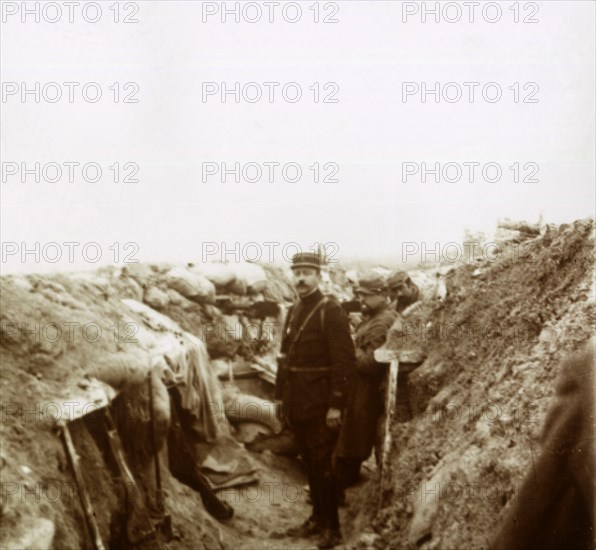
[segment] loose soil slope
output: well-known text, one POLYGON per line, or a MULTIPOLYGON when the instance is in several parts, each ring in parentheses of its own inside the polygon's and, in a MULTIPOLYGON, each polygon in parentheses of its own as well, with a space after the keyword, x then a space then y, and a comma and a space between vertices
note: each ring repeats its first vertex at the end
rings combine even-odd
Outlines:
MULTIPOLYGON (((424 348, 428 359, 409 376, 415 414, 413 420, 394 425, 395 450, 392 465, 392 494, 385 495, 383 511, 372 518, 378 537, 363 537, 359 547, 445 549, 484 548, 513 499, 532 461, 541 453, 537 438, 554 394, 554 384, 562 362, 570 353, 581 348, 594 332, 595 320, 593 276, 594 262, 594 228, 591 219, 548 229, 545 235, 518 245, 511 243, 498 261, 461 266, 447 276, 448 295, 445 303, 426 305, 412 315, 409 336, 395 330, 390 334, 389 346, 395 348, 424 348), (412 327, 423 327, 421 333, 412 327)), ((371 500, 362 503, 360 514, 370 518, 371 500)))

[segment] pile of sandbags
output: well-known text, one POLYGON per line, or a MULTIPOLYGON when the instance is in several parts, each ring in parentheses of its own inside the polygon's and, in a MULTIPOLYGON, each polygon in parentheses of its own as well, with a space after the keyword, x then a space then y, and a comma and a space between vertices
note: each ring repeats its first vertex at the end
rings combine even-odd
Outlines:
POLYGON ((210 281, 214 286, 219 294, 234 294, 242 296, 247 294, 252 295, 262 292, 266 289, 268 283, 268 279, 264 269, 258 264, 248 262, 236 263, 207 262, 196 264, 189 264, 188 272, 210 281))
POLYGON ((191 271, 199 274, 209 280, 219 289, 225 288, 225 287, 236 280, 236 274, 231 265, 219 262, 207 262, 196 265, 197 264, 190 264, 190 269, 191 271))
POLYGON ((264 267, 268 280, 267 287, 263 293, 265 300, 274 301, 278 303, 289 302, 294 302, 297 298, 289 271, 277 266, 266 264, 264 267))
POLYGON ((269 264, 262 265, 250 262, 229 263, 219 262, 190 263, 185 266, 134 264, 127 266, 118 272, 119 291, 122 286, 127 297, 144 302, 155 309, 164 311, 170 303, 177 305, 181 299, 204 304, 215 304, 215 295, 232 295, 244 297, 253 300, 262 300, 280 302, 293 302, 296 298, 289 272, 280 267, 269 264))
POLYGON ((236 276, 236 281, 241 281, 246 287, 248 294, 255 294, 264 291, 267 286, 267 276, 263 268, 259 265, 252 263, 238 263, 240 264, 235 264, 234 269, 236 276))
POLYGON ((124 278, 128 278, 132 279, 142 288, 148 286, 155 277, 155 273, 151 265, 140 263, 131 263, 126 265, 122 268, 120 276, 124 278))
POLYGON ((187 268, 175 267, 167 272, 164 277, 165 283, 183 296, 191 300, 211 304, 215 304, 215 285, 208 279, 197 272, 187 268))

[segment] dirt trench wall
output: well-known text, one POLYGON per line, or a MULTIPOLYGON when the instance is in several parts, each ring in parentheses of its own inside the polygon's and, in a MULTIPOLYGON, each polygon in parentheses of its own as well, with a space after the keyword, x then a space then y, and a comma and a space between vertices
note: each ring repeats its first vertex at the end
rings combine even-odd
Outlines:
POLYGON ((582 347, 594 332, 595 318, 593 277, 594 263, 594 221, 587 220, 550 229, 544 236, 514 246, 517 252, 504 254, 501 261, 459 267, 447 276, 448 296, 445 303, 422 307, 410 322, 427 330, 420 332, 412 330, 407 338, 401 333, 390 334, 394 347, 414 345, 424 349, 428 358, 410 377, 409 388, 415 415, 411 421, 394 425, 395 448, 392 463, 392 495, 385 499, 383 511, 373 521, 380 538, 375 540, 378 547, 435 549, 446 548, 484 548, 506 511, 514 502, 520 485, 531 463, 541 452, 538 438, 546 414, 551 404, 556 379, 564 359, 582 347))
MULTIPOLYGON (((254 352, 254 340, 234 336, 234 330, 224 333, 221 327, 229 327, 229 318, 212 303, 213 295, 190 300, 168 287, 166 275, 172 266, 133 265, 122 270, 103 268, 94 273, 10 276, 0 279, 1 317, 0 357, 2 365, 0 438, 1 516, 0 547, 83 548, 88 543, 82 513, 73 478, 56 429, 58 420, 70 421, 74 408, 67 403, 76 402, 83 413, 92 413, 101 404, 94 393, 96 379, 109 384, 128 400, 128 416, 119 431, 143 491, 152 493, 152 458, 149 449, 130 449, 130 442, 146 440, 147 423, 145 382, 155 354, 162 352, 159 326, 154 330, 121 300, 151 301, 156 308, 202 340, 213 355, 250 357, 254 352), (203 329, 207 322, 216 328, 216 337, 207 339, 203 329)), ((218 548, 223 544, 220 528, 205 511, 200 495, 169 476, 164 459, 163 466, 167 511, 172 514, 178 538, 171 547, 218 548)), ((74 440, 88 481, 95 489, 94 500, 104 541, 118 535, 115 519, 123 509, 123 495, 114 493, 97 438, 80 419, 72 423, 74 440)), ((264 293, 280 300, 290 294, 287 281, 274 270, 266 270, 269 277, 281 277, 264 293)), ((243 285, 239 298, 250 301, 267 298, 243 285)), ((158 411, 168 411, 167 406, 160 406, 160 387, 157 383, 155 398, 158 411)))

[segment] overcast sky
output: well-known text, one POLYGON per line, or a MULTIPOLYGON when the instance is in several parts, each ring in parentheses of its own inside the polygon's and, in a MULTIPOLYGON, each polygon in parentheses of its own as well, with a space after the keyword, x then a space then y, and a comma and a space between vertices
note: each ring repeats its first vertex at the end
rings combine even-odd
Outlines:
MULTIPOLYGON (((524 1, 520 17, 538 19, 537 23, 514 23, 513 2, 502 2, 502 20, 490 24, 478 9, 472 24, 465 10, 459 23, 421 21, 420 12, 403 21, 403 1, 347 1, 319 5, 320 16, 338 19, 338 24, 314 23, 313 1, 301 2, 302 19, 294 24, 285 21, 278 7, 270 24, 266 10, 258 23, 222 21, 219 13, 203 19, 205 6, 195 1, 140 1, 138 13, 121 12, 140 21, 114 24, 113 2, 102 2, 102 19, 96 24, 86 22, 77 10, 71 24, 66 13, 55 23, 4 13, 1 42, 1 75, 3 83, 1 145, 3 168, 1 219, 2 241, 35 248, 35 243, 98 242, 102 250, 101 264, 112 262, 113 243, 138 243, 133 256, 141 261, 184 261, 200 259, 204 243, 213 241, 234 249, 234 243, 297 242, 305 249, 317 241, 338 243, 336 258, 399 260, 403 242, 461 242, 465 228, 488 231, 503 217, 564 222, 594 215, 594 126, 595 2, 539 1, 536 16, 524 1), (206 163, 299 163, 303 172, 300 183, 285 182, 278 169, 273 184, 264 173, 260 182, 222 182, 219 173, 202 180, 206 163), (9 175, 15 164, 98 162, 104 175, 98 183, 86 182, 76 167, 76 182, 69 183, 66 166, 60 182, 20 180, 21 174, 9 175), (464 171, 459 181, 422 182, 418 174, 402 181, 403 162, 481 163, 471 184, 464 171), (273 104, 265 97, 256 103, 213 95, 202 101, 205 82, 225 84, 279 82, 273 104), (403 98, 403 83, 459 84, 464 93, 460 101, 422 101, 419 93, 403 98), (51 82, 79 82, 71 104, 66 97, 55 103, 20 94, 23 81, 31 88, 51 82), (138 164, 137 183, 113 182, 116 161, 125 177, 124 163, 138 164), (82 98, 81 89, 86 82, 99 82, 103 98, 95 104, 82 98), (288 81, 300 84, 303 96, 296 104, 285 101, 280 90, 288 81), (500 182, 484 182, 480 168, 491 161, 503 169, 500 182), (312 164, 320 162, 322 179, 335 164, 339 169, 334 183, 313 182, 312 164), (492 103, 482 99, 482 87, 491 81, 502 87, 502 98, 492 103), (519 162, 521 180, 538 166, 537 182, 513 182, 512 164, 519 162), (333 91, 338 103, 313 102, 313 83, 319 83, 321 99, 333 91), (474 103, 469 102, 465 82, 479 82, 474 103), (511 86, 518 82, 521 100, 516 104, 511 86), (114 83, 119 82, 120 102, 114 103, 114 83), (127 94, 139 103, 122 103, 127 94)), ((3 258, 2 272, 92 268, 77 252, 74 263, 25 260, 19 253, 3 258)), ((222 8, 219 2, 209 3, 209 9, 222 8)))

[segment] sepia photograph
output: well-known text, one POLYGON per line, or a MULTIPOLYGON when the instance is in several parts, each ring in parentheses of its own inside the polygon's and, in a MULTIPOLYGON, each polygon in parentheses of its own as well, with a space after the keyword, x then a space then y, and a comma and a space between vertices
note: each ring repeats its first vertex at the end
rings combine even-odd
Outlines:
POLYGON ((596 2, 592 0, 333 0, 55 0, 0 0, 0 550, 596 550, 595 515, 596 179, 596 2))

